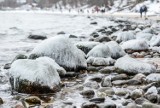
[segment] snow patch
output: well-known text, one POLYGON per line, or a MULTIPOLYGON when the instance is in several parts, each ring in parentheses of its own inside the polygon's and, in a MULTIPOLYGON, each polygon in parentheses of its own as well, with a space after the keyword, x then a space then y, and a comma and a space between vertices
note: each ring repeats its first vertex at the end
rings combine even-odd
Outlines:
POLYGON ((156 67, 150 64, 140 61, 130 57, 127 55, 123 57, 118 59, 115 64, 115 67, 123 70, 127 72, 128 73, 134 74, 141 73, 147 74, 152 73, 156 71, 156 67))

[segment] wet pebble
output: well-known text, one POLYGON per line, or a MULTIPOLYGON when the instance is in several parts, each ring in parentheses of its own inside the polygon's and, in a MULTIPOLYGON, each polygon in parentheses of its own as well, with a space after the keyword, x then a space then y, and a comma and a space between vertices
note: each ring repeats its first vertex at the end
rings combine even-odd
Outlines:
POLYGON ((104 87, 111 87, 112 86, 111 79, 112 78, 106 77, 102 80, 101 86, 104 87))
POLYGON ((133 90, 131 93, 131 98, 134 100, 143 96, 143 90, 141 89, 135 89, 137 90, 133 90))
POLYGON ((84 96, 82 97, 89 98, 93 98, 95 94, 96 93, 92 90, 85 90, 80 93, 80 94, 84 96))
POLYGON ((92 102, 85 102, 87 103, 83 103, 81 107, 82 108, 100 108, 97 106, 98 105, 92 102))
POLYGON ((88 101, 98 103, 103 103, 105 100, 105 98, 95 98, 91 99, 88 101))

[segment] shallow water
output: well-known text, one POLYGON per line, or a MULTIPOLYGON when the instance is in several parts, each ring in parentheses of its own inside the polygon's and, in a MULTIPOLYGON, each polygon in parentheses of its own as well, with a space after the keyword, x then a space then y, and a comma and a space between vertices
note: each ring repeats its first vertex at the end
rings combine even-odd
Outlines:
MULTIPOLYGON (((48 13, 25 12, 24 13, 20 12, 19 12, 0 12, 0 64, 1 70, 0 74, 2 77, 1 76, 0 89, 0 96, 4 101, 5 103, 1 106, 4 108, 9 108, 14 105, 18 102, 13 99, 14 96, 11 95, 11 88, 8 79, 8 71, 3 69, 4 64, 12 62, 12 61, 16 55, 21 54, 28 54, 37 44, 41 42, 41 40, 33 40, 26 38, 31 34, 36 34, 45 35, 49 38, 53 36, 57 35, 58 32, 63 31, 67 34, 63 36, 69 36, 67 35, 72 34, 78 36, 84 36, 85 38, 83 40, 87 40, 89 36, 94 30, 99 28, 103 26, 113 25, 114 23, 109 21, 107 18, 103 17, 93 17, 89 18, 86 16, 68 15, 64 15, 48 13), (97 21, 99 25, 90 25, 90 22, 94 22, 92 21, 97 21)), ((80 105, 84 100, 77 92, 78 91, 74 91, 74 88, 71 87, 71 91, 73 90, 74 92, 65 95, 64 100, 69 101, 75 101, 76 106, 80 105)), ((55 100, 55 107, 60 107, 58 103, 63 101, 61 97, 59 100, 58 97, 56 102, 55 100)), ((78 41, 81 41, 82 39, 79 38, 78 41)), ((56 95, 62 95, 60 94, 62 93, 58 94, 56 95)))

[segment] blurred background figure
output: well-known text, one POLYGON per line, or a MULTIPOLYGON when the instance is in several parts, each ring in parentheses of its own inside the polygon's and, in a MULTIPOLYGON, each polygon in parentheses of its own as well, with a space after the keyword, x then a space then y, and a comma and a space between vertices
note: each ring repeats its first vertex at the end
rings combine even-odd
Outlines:
POLYGON ((146 19, 147 7, 148 6, 144 5, 140 7, 140 16, 142 19, 142 15, 144 12, 144 16, 146 19))

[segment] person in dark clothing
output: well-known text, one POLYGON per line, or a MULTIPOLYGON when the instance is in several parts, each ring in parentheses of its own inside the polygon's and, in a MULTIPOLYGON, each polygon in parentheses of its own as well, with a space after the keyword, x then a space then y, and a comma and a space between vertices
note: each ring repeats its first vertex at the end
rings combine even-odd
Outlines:
POLYGON ((147 9, 146 5, 142 5, 144 6, 140 7, 140 15, 142 19, 142 15, 144 11, 145 14, 145 19, 146 17, 147 9))

